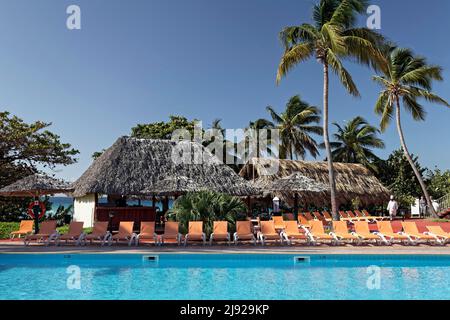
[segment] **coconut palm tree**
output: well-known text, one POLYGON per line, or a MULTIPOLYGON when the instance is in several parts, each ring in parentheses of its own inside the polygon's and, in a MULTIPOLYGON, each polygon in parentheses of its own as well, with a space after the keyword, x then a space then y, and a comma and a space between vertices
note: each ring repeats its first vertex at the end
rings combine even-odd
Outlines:
MULTIPOLYGON (((364 118, 357 116, 349 121, 344 127, 336 123, 332 124, 337 128, 337 132, 333 136, 335 141, 330 142, 332 153, 333 161, 349 163, 360 163, 373 170, 376 171, 376 166, 373 165, 372 161, 380 159, 372 152, 371 148, 376 148, 380 149, 385 147, 384 142, 376 135, 381 132, 379 129, 369 124, 364 118)), ((324 142, 319 146, 324 149, 324 142)))
POLYGON ((350 58, 359 63, 370 65, 376 69, 377 65, 381 62, 382 56, 377 48, 384 43, 384 38, 375 31, 364 28, 354 27, 357 15, 365 12, 366 0, 322 0, 314 6, 313 15, 314 24, 303 24, 284 28, 280 33, 280 38, 284 46, 285 50, 280 62, 277 73, 277 83, 297 64, 314 57, 322 67, 323 71, 323 133, 328 165, 332 213, 334 219, 339 220, 336 199, 336 190, 331 150, 329 141, 328 124, 329 68, 336 74, 347 91, 354 96, 359 96, 359 92, 349 73, 343 66, 342 59, 350 58))
POLYGON ((382 131, 386 129, 395 112, 396 123, 402 149, 418 180, 431 212, 436 216, 427 188, 419 171, 416 167, 407 147, 404 136, 401 123, 401 113, 400 100, 402 100, 404 109, 412 115, 413 119, 420 121, 425 119, 425 112, 424 108, 417 100, 422 98, 430 102, 444 105, 449 107, 448 102, 431 91, 432 84, 433 80, 443 81, 441 67, 434 65, 429 65, 424 57, 415 56, 411 50, 397 47, 391 47, 386 52, 386 63, 381 67, 382 75, 373 76, 374 81, 381 85, 382 89, 376 103, 375 112, 381 116, 380 126, 382 131))
MULTIPOLYGON (((215 118, 209 128, 212 130, 211 135, 206 135, 206 139, 203 139, 203 144, 206 148, 210 144, 212 144, 215 140, 218 133, 221 135, 222 141, 222 153, 221 158, 223 162, 232 168, 235 172, 239 172, 241 167, 239 164, 240 162, 239 155, 236 154, 237 144, 234 142, 226 139, 226 129, 223 128, 221 124, 222 119, 215 118), (231 158, 233 163, 229 163, 231 158)), ((211 149, 210 151, 214 154, 216 154, 217 150, 211 149)))
POLYGON ((274 155, 271 137, 268 131, 265 138, 267 139, 266 143, 267 149, 265 150, 260 150, 261 143, 260 139, 262 138, 260 134, 260 130, 273 129, 273 124, 271 121, 261 118, 254 121, 250 121, 248 126, 245 132, 245 137, 242 141, 243 146, 252 146, 257 149, 252 151, 252 148, 244 148, 245 160, 254 155, 258 158, 262 156, 261 151, 263 151, 269 155, 274 155), (251 143, 256 142, 257 143, 251 143))
POLYGON ((307 151, 315 158, 319 153, 318 144, 310 134, 322 134, 322 127, 314 125, 320 122, 320 112, 318 108, 310 105, 306 102, 300 99, 299 94, 290 98, 284 111, 278 114, 271 105, 266 108, 273 120, 273 123, 269 123, 270 127, 278 129, 281 142, 279 149, 279 157, 283 159, 291 159, 304 158, 307 151))

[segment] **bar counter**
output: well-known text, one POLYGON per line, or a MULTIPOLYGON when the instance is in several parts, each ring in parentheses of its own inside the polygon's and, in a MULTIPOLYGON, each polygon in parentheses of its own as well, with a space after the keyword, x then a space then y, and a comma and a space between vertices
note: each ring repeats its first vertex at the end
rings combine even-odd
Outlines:
POLYGON ((156 213, 155 209, 151 207, 117 207, 101 206, 97 206, 95 210, 95 221, 106 221, 111 222, 113 230, 118 230, 119 225, 120 221, 135 221, 134 230, 140 230, 140 221, 155 221, 156 213), (110 213, 114 215, 110 219, 110 213))

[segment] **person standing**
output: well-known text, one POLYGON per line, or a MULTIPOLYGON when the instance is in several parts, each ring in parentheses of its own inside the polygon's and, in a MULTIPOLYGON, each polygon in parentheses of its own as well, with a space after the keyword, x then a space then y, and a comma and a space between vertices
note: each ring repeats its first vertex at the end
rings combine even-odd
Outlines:
POLYGON ((426 201, 423 196, 421 196, 419 202, 419 216, 420 218, 424 218, 426 214, 427 206, 426 201))
POLYGON ((433 199, 433 197, 430 197, 432 203, 433 209, 434 207, 435 212, 439 214, 440 210, 440 207, 438 202, 433 199))
POLYGON ((398 207, 398 203, 395 200, 393 195, 391 195, 390 200, 388 204, 387 209, 389 213, 390 218, 391 222, 395 217, 397 214, 398 207))

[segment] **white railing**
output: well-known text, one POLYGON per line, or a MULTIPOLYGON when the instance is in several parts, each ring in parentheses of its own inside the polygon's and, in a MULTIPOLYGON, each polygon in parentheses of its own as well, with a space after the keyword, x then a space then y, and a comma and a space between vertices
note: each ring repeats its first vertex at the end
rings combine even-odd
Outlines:
POLYGON ((450 194, 448 194, 444 196, 437 200, 436 200, 439 206, 439 208, 441 212, 446 210, 450 208, 450 194))

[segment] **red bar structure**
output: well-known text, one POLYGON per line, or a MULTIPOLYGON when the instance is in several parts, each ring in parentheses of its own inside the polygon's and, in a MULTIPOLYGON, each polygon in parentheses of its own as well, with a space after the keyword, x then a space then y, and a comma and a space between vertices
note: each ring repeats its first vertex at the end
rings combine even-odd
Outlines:
POLYGON ((134 228, 136 231, 140 229, 140 221, 155 221, 156 213, 156 209, 151 207, 102 207, 98 206, 100 207, 96 207, 95 214, 95 221, 110 221, 110 213, 114 215, 111 220, 112 230, 118 230, 119 225, 120 221, 135 221, 134 228))

